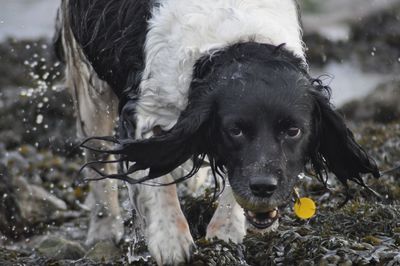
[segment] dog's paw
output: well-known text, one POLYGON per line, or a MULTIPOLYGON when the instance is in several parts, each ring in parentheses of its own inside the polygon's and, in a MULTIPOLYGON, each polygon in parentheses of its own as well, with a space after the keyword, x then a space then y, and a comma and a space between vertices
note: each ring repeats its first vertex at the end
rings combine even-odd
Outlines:
MULTIPOLYGON (((245 219, 243 211, 240 206, 236 205, 229 210, 221 210, 221 208, 224 208, 219 206, 219 210, 217 210, 209 224, 207 228, 206 239, 210 239, 217 238, 223 240, 227 242, 231 241, 235 243, 241 243, 246 233, 245 223, 245 219)), ((224 207, 229 209, 230 207, 224 207)))
POLYGON ((227 242, 231 241, 235 243, 241 243, 246 233, 244 222, 242 223, 231 223, 226 221, 228 220, 219 219, 221 220, 215 220, 210 223, 207 228, 206 239, 212 240, 211 239, 215 238, 223 240, 227 242))
POLYGON ((175 223, 171 222, 162 221, 151 223, 147 229, 147 240, 148 248, 151 254, 156 261, 158 265, 177 265, 184 262, 189 262, 192 253, 195 246, 193 239, 190 233, 188 225, 184 217, 180 217, 175 223))
POLYGON ((122 238, 124 232, 124 228, 122 220, 120 217, 109 216, 107 217, 91 217, 87 238, 85 243, 87 246, 91 246, 96 243, 100 241, 110 240, 117 244, 122 238))

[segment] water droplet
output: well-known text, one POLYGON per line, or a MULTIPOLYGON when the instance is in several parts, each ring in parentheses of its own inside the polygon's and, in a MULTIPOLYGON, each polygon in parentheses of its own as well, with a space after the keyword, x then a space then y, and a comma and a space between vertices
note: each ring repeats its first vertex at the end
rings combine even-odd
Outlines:
POLYGON ((36 119, 36 123, 39 124, 41 124, 43 121, 43 116, 44 115, 40 114, 38 115, 37 115, 36 119))
POLYGON ((305 174, 304 173, 300 173, 298 176, 299 179, 301 179, 305 178, 305 174))
POLYGON ((49 77, 50 73, 47 72, 42 75, 42 79, 45 80, 49 77))

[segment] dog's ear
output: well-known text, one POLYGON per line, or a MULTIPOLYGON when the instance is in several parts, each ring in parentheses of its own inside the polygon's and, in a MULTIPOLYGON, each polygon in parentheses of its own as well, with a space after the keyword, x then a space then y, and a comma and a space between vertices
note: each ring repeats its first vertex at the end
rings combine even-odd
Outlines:
POLYGON ((181 114, 177 122, 172 129, 159 135, 155 135, 149 139, 135 140, 130 136, 125 139, 120 139, 120 148, 114 151, 118 154, 126 161, 134 162, 136 170, 150 168, 149 179, 161 176, 170 172, 186 161, 191 158, 195 159, 207 153, 208 141, 208 127, 207 125, 211 115, 213 107, 213 99, 211 91, 205 84, 200 85, 192 83, 192 90, 187 107, 181 114))
MULTIPOLYGON (((204 56, 197 61, 194 67, 192 79, 190 86, 188 98, 188 104, 185 110, 181 112, 179 119, 172 129, 159 135, 156 135, 151 138, 142 140, 135 140, 132 135, 125 134, 127 138, 119 140, 121 147, 113 152, 121 155, 123 161, 132 161, 135 165, 130 172, 142 169, 150 169, 147 179, 155 178, 170 172, 191 158, 194 163, 191 172, 181 179, 185 179, 196 173, 203 161, 206 154, 213 166, 214 152, 215 147, 210 142, 214 121, 213 117, 215 101, 214 96, 216 94, 211 85, 212 74, 218 66, 218 60, 213 60, 218 56, 220 52, 216 52, 211 56, 204 56)), ((128 131, 134 130, 134 126, 128 123, 124 125, 128 131)), ((134 111, 135 106, 127 109, 134 111)), ((132 117, 131 111, 129 116, 132 117)))
POLYGON ((363 181, 360 174, 371 173, 375 177, 379 177, 380 173, 374 161, 355 140, 352 132, 347 127, 343 118, 333 107, 329 101, 329 96, 330 92, 328 87, 323 86, 321 80, 315 80, 313 83, 314 86, 311 93, 314 100, 314 113, 313 130, 314 130, 312 143, 314 149, 311 153, 311 161, 318 176, 322 178, 322 174, 326 169, 334 173, 342 183, 347 184, 347 180, 352 180, 359 184, 364 185, 363 181))

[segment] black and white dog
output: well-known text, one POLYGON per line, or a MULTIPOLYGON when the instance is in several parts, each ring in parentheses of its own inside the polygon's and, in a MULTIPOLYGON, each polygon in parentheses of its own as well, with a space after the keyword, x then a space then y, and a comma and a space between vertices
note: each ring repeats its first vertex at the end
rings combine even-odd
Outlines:
MULTIPOLYGON (((124 173, 118 175, 114 164, 106 164, 103 169, 95 168, 89 174, 93 177, 99 174, 113 178, 92 183, 93 196, 98 203, 93 211, 87 242, 91 244, 100 239, 120 240, 123 230, 114 178, 129 181, 130 198, 141 218, 150 251, 159 264, 175 264, 189 259, 193 240, 186 220, 180 208, 175 186, 148 186, 141 183, 153 179, 160 184, 172 183, 195 175, 206 159, 210 165, 213 173, 223 173, 229 182, 219 199, 220 206, 208 226, 207 237, 240 242, 248 229, 264 232, 277 227, 279 207, 285 206, 290 198, 298 175, 310 161, 317 176, 322 179, 326 171, 332 171, 344 184, 348 179, 363 184, 360 174, 371 173, 378 178, 379 172, 374 162, 355 141, 340 115, 330 105, 328 88, 309 76, 295 0, 63 0, 60 10, 60 29, 59 42, 66 65, 66 77, 76 104, 79 133, 81 137, 112 135, 118 117, 119 123, 117 146, 109 147, 107 154, 118 155, 121 161, 130 162, 124 173), (184 164, 191 164, 191 171, 177 178, 178 168, 184 164)), ((102 160, 93 153, 88 151, 88 160, 102 160)))

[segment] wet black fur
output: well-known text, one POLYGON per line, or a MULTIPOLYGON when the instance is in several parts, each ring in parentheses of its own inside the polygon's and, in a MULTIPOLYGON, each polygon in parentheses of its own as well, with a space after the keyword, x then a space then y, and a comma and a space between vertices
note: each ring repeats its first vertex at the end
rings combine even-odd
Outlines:
POLYGON ((147 32, 147 20, 151 17, 152 1, 148 0, 115 0, 111 1, 107 0, 69 0, 69 17, 72 31, 77 41, 82 48, 87 58, 99 77, 101 79, 107 82, 121 101, 121 108, 130 98, 127 94, 136 95, 137 89, 141 79, 141 74, 144 68, 144 44, 147 32))

